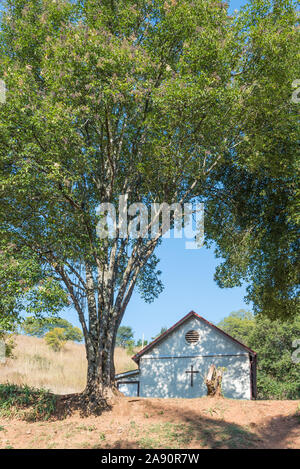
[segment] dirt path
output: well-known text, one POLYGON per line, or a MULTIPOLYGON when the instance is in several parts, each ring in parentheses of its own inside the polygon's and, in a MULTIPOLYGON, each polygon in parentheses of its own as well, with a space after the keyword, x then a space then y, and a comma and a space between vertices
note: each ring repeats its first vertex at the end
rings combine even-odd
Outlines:
POLYGON ((103 413, 100 417, 81 418, 78 414, 63 420, 29 423, 18 420, 0 419, 0 448, 198 448, 300 448, 300 401, 242 401, 204 398, 196 399, 158 399, 124 398, 111 411, 103 413))

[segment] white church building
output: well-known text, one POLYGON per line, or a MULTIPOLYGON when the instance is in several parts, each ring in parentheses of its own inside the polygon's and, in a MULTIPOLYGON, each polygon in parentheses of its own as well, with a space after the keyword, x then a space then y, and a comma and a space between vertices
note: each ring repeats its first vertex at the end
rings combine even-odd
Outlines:
POLYGON ((238 399, 256 399, 256 353, 196 313, 192 311, 131 358, 138 364, 138 369, 116 375, 117 388, 126 396, 132 396, 166 398, 193 398, 207 396, 207 391, 205 380, 206 376, 211 365, 223 368, 222 391, 224 397, 238 399))

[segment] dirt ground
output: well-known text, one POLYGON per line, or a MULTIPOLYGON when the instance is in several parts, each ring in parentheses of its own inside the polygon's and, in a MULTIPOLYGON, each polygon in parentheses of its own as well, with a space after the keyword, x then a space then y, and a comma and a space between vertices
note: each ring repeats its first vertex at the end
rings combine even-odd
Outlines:
POLYGON ((65 419, 30 423, 20 420, 0 419, 0 449, 26 448, 148 448, 252 448, 300 448, 300 401, 242 401, 223 399, 202 398, 196 399, 160 399, 122 398, 112 409, 97 417, 81 418, 79 413, 65 419))

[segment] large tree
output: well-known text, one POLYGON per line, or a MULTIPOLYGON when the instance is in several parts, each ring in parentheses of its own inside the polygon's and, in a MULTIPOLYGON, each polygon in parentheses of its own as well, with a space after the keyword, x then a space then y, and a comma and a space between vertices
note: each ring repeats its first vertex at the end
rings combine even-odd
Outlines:
MULTIPOLYGON (((250 227, 236 219, 235 194, 242 201, 244 197, 232 183, 234 176, 241 179, 245 171, 251 178, 260 165, 259 135, 265 135, 260 125, 245 125, 255 120, 255 110, 263 112, 260 98, 253 94, 257 74, 251 75, 252 64, 277 66, 279 56, 287 66, 291 57, 287 44, 295 44, 295 13, 291 2, 274 2, 277 10, 274 17, 272 1, 266 10, 260 8, 260 2, 255 2, 252 11, 237 19, 228 16, 226 4, 202 0, 189 1, 107 0, 70 1, 66 0, 7 0, 0 36, 0 69, 7 88, 7 100, 0 108, 1 204, 1 231, 4 251, 8 245, 20 256, 29 250, 40 268, 38 285, 34 290, 33 309, 41 307, 45 283, 51 285, 56 297, 65 303, 67 294, 78 314, 84 336, 88 363, 87 384, 84 396, 98 408, 114 394, 114 371, 113 356, 117 332, 134 288, 138 287, 145 300, 150 302, 162 289, 154 251, 164 232, 164 226, 160 220, 154 236, 134 238, 124 235, 118 227, 112 238, 98 239, 96 227, 101 218, 96 209, 100 203, 109 202, 117 207, 120 194, 126 194, 129 204, 143 202, 148 208, 153 203, 183 204, 195 200, 207 202, 207 238, 218 242, 222 254, 230 252, 234 243, 223 236, 224 219, 220 224, 218 207, 224 191, 229 206, 227 231, 232 232, 235 244, 243 246, 250 227), (249 14, 258 25, 271 15, 270 23, 266 22, 270 34, 279 35, 285 47, 274 58, 257 53, 247 31, 249 14), (251 145, 255 146, 254 156, 250 151, 251 145)), ((236 263, 239 276, 245 275, 238 255, 229 262, 236 263)), ((140 224, 137 207, 129 216, 132 223, 140 224)), ((281 83, 274 73, 266 73, 266 79, 271 75, 272 86, 281 83)), ((282 110, 282 123, 286 118, 286 111, 282 110)))

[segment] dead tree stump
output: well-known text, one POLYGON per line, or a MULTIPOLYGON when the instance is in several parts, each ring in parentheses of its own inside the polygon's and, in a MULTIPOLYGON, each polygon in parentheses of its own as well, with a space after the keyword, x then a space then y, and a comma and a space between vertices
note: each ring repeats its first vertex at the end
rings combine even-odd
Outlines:
POLYGON ((223 370, 221 369, 217 369, 215 365, 211 365, 209 369, 208 373, 206 377, 205 383, 207 387, 207 396, 214 397, 222 397, 222 392, 221 387, 223 374, 223 370))

